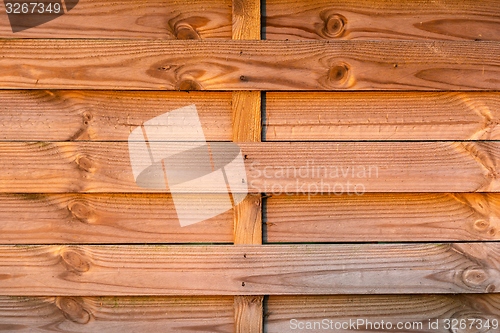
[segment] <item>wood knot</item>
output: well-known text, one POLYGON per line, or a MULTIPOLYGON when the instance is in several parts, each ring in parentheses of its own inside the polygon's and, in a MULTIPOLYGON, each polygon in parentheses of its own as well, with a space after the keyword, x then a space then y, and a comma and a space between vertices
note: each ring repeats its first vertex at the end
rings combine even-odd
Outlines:
POLYGON ((86 324, 90 321, 91 317, 90 313, 83 307, 83 302, 80 298, 68 297, 56 297, 56 306, 62 311, 64 316, 69 320, 76 323, 81 324, 86 324))
POLYGON ((197 40, 201 39, 200 35, 197 32, 191 25, 182 22, 175 25, 174 29, 174 33, 177 39, 182 40, 197 40))
POLYGON ((89 158, 85 156, 79 156, 78 158, 77 156, 76 162, 79 168, 87 172, 93 172, 95 169, 93 165, 93 161, 89 158))
POLYGON ((484 283, 489 278, 487 273, 482 269, 476 268, 469 268, 471 269, 467 269, 463 272, 462 279, 463 281, 467 286, 475 288, 480 285, 484 283))
POLYGON ((478 219, 478 220, 474 222, 474 229, 478 231, 483 231, 487 230, 490 225, 491 224, 487 221, 483 219, 478 219))
POLYGON ((90 264, 86 257, 81 253, 73 249, 64 249, 61 254, 61 258, 63 263, 67 270, 79 275, 86 272, 90 270, 90 264))
POLYGON ((200 90, 201 90, 201 86, 195 81, 191 80, 187 79, 189 80, 183 80, 179 82, 177 86, 177 90, 185 91, 200 90))
POLYGON ((350 69, 349 65, 345 64, 339 64, 330 68, 328 75, 329 80, 334 82, 337 84, 341 84, 345 83, 348 79, 350 69))
POLYGON ((72 202, 68 205, 68 209, 75 218, 81 221, 85 222, 89 222, 90 217, 93 215, 91 210, 84 202, 76 201, 77 202, 72 202))
POLYGON ((322 14, 322 19, 324 23, 324 28, 323 26, 322 32, 325 37, 336 38, 341 37, 344 33, 347 20, 345 17, 339 14, 331 14, 327 16, 322 14))

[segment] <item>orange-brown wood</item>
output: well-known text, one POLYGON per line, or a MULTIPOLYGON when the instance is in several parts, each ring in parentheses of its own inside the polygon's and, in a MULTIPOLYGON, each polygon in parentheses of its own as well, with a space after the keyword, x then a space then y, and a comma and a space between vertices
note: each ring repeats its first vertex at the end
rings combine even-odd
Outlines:
MULTIPOLYGON (((496 177, 500 155, 500 143, 492 141, 478 142, 281 142, 240 143, 242 154, 246 156, 247 179, 250 192, 274 195, 290 193, 316 194, 361 194, 368 192, 494 192, 500 191, 500 186, 496 177)), ((155 190, 141 187, 136 184, 132 171, 128 144, 124 142, 52 142, 0 142, 0 193, 10 193, 119 192, 166 192, 161 189, 155 190)), ((197 184, 191 189, 185 188, 187 192, 202 193, 213 193, 214 189, 208 184, 197 184)), ((197 157, 185 162, 186 170, 197 167, 201 162, 197 157)), ((148 151, 138 151, 134 159, 149 161, 148 151)))
MULTIPOLYGON (((385 331, 421 331, 445 333, 449 333, 453 321, 471 324, 475 324, 477 319, 477 327, 490 326, 489 332, 495 332, 492 328, 492 321, 497 321, 500 315, 500 295, 386 295, 380 296, 374 295, 324 296, 270 296, 266 306, 267 310, 265 323, 266 332, 273 333, 287 332, 291 330, 291 324, 296 325, 300 322, 305 326, 307 322, 320 322, 326 318, 328 326, 332 320, 333 332, 369 331, 370 327, 379 326, 383 320, 385 329, 391 325, 393 326, 385 331), (358 325, 354 324, 358 319, 365 320, 358 325), (398 322, 402 325, 398 330, 398 322)), ((471 325, 471 331, 476 332, 480 330, 471 325)))
MULTIPOLYGON (((228 211, 208 220, 185 227, 180 226, 172 198, 167 194, 38 194, 0 194, 0 244, 14 244, 109 243, 231 243, 233 239, 233 210, 228 211)), ((210 206, 217 200, 217 196, 206 194, 201 202, 196 194, 197 205, 193 205, 193 214, 210 206)))
MULTIPOLYGON (((259 91, 234 91, 232 96, 233 122, 232 126, 233 134, 233 142, 260 142, 262 136, 261 113, 261 96, 259 91)), ((260 194, 255 194, 247 197, 234 208, 234 245, 262 244, 262 199, 260 194)), ((232 0, 232 37, 236 40, 260 40, 261 18, 260 0, 232 0)), ((238 296, 234 298, 235 333, 263 333, 263 296, 238 296)))
POLYGON ((335 40, 339 39, 398 40, 426 40, 430 39, 439 40, 500 40, 500 7, 498 2, 494 0, 465 0, 461 1, 445 0, 435 1, 429 0, 407 1, 369 0, 338 0, 334 2, 326 0, 266 0, 265 26, 267 39, 278 39, 299 40, 322 39, 335 40))
POLYGON ((172 110, 192 104, 196 106, 205 137, 209 141, 230 141, 232 137, 231 126, 231 92, 168 92, 126 91, 32 90, 0 90, 0 98, 2 105, 0 116, 0 140, 13 141, 127 141, 131 131, 150 119, 172 110))
POLYGON ((433 194, 417 193, 413 194, 403 193, 368 193, 361 196, 349 195, 281 196, 274 196, 267 199, 264 241, 271 243, 278 242, 370 242, 377 241, 386 242, 483 241, 500 240, 500 196, 492 193, 437 193, 433 194))
POLYGON ((158 332, 177 332, 185 330, 207 333, 219 332, 224 333, 233 333, 233 306, 232 297, 104 297, 26 297, 0 297, 1 331, 26 333, 39 332, 68 332, 89 333, 102 332, 106 333, 139 332, 153 331, 158 332))
POLYGON ((52 40, 14 40, 1 40, 0 88, 60 89, 193 90, 458 90, 498 90, 500 85, 499 44, 495 42, 441 42, 347 41, 336 43, 321 42, 267 41, 168 41, 52 40))
MULTIPOLYGON (((56 19, 33 28, 13 33, 3 5, 1 9, 0 26, 0 38, 69 38, 136 39, 207 39, 211 38, 224 39, 231 39, 231 0, 198 0, 194 1, 174 0, 132 0, 111 2, 104 0, 79 0, 77 5, 70 11, 56 19)), ((24 20, 30 20, 27 16, 24 20)))
POLYGON ((336 92, 329 93, 325 92, 297 92, 292 94, 284 92, 267 92, 266 97, 266 117, 264 125, 265 141, 307 141, 344 140, 348 141, 369 140, 495 140, 500 138, 499 126, 500 94, 496 92, 336 92))
POLYGON ((490 293, 497 291, 500 283, 499 259, 500 255, 500 243, 450 243, 444 244, 413 244, 301 245, 232 246, 222 245, 200 246, 100 246, 96 245, 80 246, 57 245, 39 246, 0 246, 0 295, 26 295, 41 296, 50 294, 64 296, 200 295, 337 294, 490 293))

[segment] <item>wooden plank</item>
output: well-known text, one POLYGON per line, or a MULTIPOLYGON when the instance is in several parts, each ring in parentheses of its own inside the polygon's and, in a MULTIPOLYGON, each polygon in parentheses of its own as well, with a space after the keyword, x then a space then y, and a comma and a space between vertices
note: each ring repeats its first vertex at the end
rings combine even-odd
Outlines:
POLYGON ((262 198, 260 194, 253 194, 248 196, 234 208, 234 245, 255 244, 262 244, 262 198))
POLYGON ((466 332, 494 332, 498 330, 492 327, 492 322, 496 328, 500 317, 500 295, 387 295, 381 296, 371 295, 355 296, 349 296, 270 296, 267 303, 265 326, 268 333, 279 333, 293 331, 322 332, 326 331, 343 332, 395 331, 400 332, 434 332, 449 333, 452 319, 465 324, 471 330, 462 330, 466 332), (307 322, 320 322, 326 320, 326 326, 322 329, 315 328, 300 330, 294 326, 307 325, 307 322), (376 324, 380 325, 383 319, 385 328, 373 329, 376 324), (490 328, 486 328, 488 319, 490 328), (446 323, 450 324, 447 329, 446 323), (332 323, 333 329, 329 328, 332 323))
POLYGON ((497 194, 487 193, 463 193, 409 194, 372 193, 359 196, 340 195, 324 196, 277 196, 266 199, 265 241, 269 243, 282 242, 371 242, 375 241, 390 242, 413 241, 480 241, 500 240, 500 198, 497 194))
MULTIPOLYGON (((496 112, 500 107, 500 94, 493 92, 435 92, 401 92, 303 93, 297 92, 293 94, 269 92, 266 96, 267 102, 264 130, 266 141, 343 140, 495 140, 500 138, 497 122, 499 117, 496 112)), ((80 140, 105 141, 126 141, 131 130, 143 122, 161 114, 191 104, 196 104, 205 136, 210 141, 231 141, 231 93, 221 92, 164 92, 41 90, 1 90, 2 110, 0 117, 1 130, 0 139, 8 141, 76 141, 80 140)), ((253 137, 260 138, 260 123, 239 116, 232 121, 238 123, 237 133, 251 132, 253 137)), ((242 97, 233 101, 233 107, 242 101, 241 108, 251 102, 242 97)), ((238 92, 233 93, 239 96, 258 92, 238 92)))
MULTIPOLYGON (((233 242, 233 212, 230 210, 215 217, 186 227, 181 228, 171 196, 167 194, 101 194, 97 195, 89 194, 0 194, 0 244, 4 244, 99 243, 198 243, 202 242, 229 243, 233 242)), ((202 201, 193 206, 193 214, 211 204, 211 200, 216 200, 215 195, 205 195, 202 201)))
POLYGON ((261 11, 260 0, 232 0, 232 39, 237 40, 259 40, 261 37, 261 11))
MULTIPOLYGON (((260 142, 262 136, 261 113, 261 97, 259 91, 234 91, 232 100, 233 114, 233 142, 260 142)), ((248 196, 234 208, 234 245, 257 244, 262 244, 262 201, 261 194, 248 196)), ((236 40, 259 40, 261 27, 260 20, 261 13, 260 6, 260 0, 232 0, 232 37, 236 40)), ((234 314, 235 320, 234 333, 263 333, 263 296, 244 296, 236 295, 234 299, 234 314)))
POLYGON ((103 91, 45 90, 0 90, 0 97, 2 104, 0 115, 0 140, 15 141, 78 141, 82 140, 101 141, 127 141, 132 130, 150 119, 172 110, 192 104, 196 105, 205 137, 209 141, 231 141, 231 93, 219 92, 206 93, 194 92, 165 92, 103 91))
POLYGON ((260 142, 262 133, 261 114, 261 101, 260 92, 256 91, 235 91, 232 96, 233 120, 232 126, 233 130, 233 142, 260 142))
POLYGON ((496 92, 385 92, 315 93, 311 92, 290 94, 270 91, 266 96, 266 117, 264 125, 265 141, 364 140, 500 140, 499 120, 500 94, 496 92))
POLYGON ((216 332, 233 332, 232 297, 0 297, 0 315, 1 319, 0 330, 5 331, 25 333, 53 331, 83 333, 93 333, 98 332, 109 333, 132 332, 170 332, 191 331, 211 333, 216 332))
MULTIPOLYGON (((260 142, 262 130, 261 121, 261 101, 260 92, 252 91, 239 91, 233 93, 233 142, 260 142)), ((260 194, 256 194, 247 197, 234 208, 234 244, 262 244, 262 199, 260 194)), ((240 332, 254 332, 250 329, 246 329, 242 327, 240 332)), ((242 301, 236 304, 237 309, 241 305, 242 301)), ((253 304, 252 299, 246 303, 253 304)), ((261 323, 261 320, 256 321, 261 323)))
MULTIPOLYGON (((129 39, 138 38, 161 39, 188 39, 231 38, 231 0, 199 0, 195 1, 175 0, 126 0, 110 2, 103 0, 79 0, 77 5, 70 11, 54 20, 33 28, 13 33, 11 26, 3 6, 0 10, 0 38, 102 38, 129 39)), ((23 22, 24 26, 29 18, 25 17, 23 22)))
POLYGON ((382 0, 340 0, 333 2, 326 0, 310 1, 296 0, 266 0, 265 26, 267 39, 287 39, 291 40, 318 39, 366 39, 379 40, 383 39, 416 40, 426 39, 449 40, 500 40, 500 7, 498 2, 494 0, 482 0, 478 1, 470 0, 459 1, 447 0, 440 1, 424 0, 405 2, 382 0))
POLYGON ((0 294, 12 296, 28 295, 35 296, 51 295, 68 296, 203 295, 329 294, 472 293, 490 293, 499 290, 500 276, 499 263, 500 243, 459 243, 455 244, 380 244, 338 245, 194 246, 105 246, 101 245, 75 246, 60 245, 36 246, 0 246, 0 294))
MULTIPOLYGON (((239 143, 243 153, 246 157, 247 182, 251 193, 266 193, 270 195, 297 193, 313 195, 324 194, 342 194, 361 195, 367 192, 496 192, 500 190, 497 174, 500 152, 500 142, 483 142, 289 142, 239 143)), ((129 156, 129 144, 122 142, 0 142, 0 193, 50 193, 83 192, 117 193, 126 192, 164 192, 168 189, 152 189, 141 187, 135 183, 129 156)), ((182 186, 187 193, 217 193, 211 182, 198 182, 190 187, 182 186)), ((197 156, 181 162, 185 172, 196 172, 202 160, 197 156)), ((149 151, 134 150, 137 154, 133 160, 150 161, 149 151)), ((158 144, 155 151, 160 156, 173 146, 158 144)), ((184 143, 179 143, 180 150, 184 143)), ((228 158, 232 156, 228 150, 228 158)))
POLYGON ((234 299, 235 327, 235 332, 242 333, 252 333, 263 332, 263 296, 235 296, 234 299))
POLYGON ((2 59, 0 66, 0 88, 60 89, 103 89, 204 90, 436 90, 498 90, 500 86, 500 44, 493 42, 438 42, 340 41, 335 43, 321 42, 266 41, 154 41, 72 40, 3 40, 0 44, 2 59))

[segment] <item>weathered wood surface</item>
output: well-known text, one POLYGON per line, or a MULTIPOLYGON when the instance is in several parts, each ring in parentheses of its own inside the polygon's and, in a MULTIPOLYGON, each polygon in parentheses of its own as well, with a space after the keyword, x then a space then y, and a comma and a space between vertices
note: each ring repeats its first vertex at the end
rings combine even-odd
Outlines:
POLYGON ((500 40, 500 4, 494 0, 466 0, 462 1, 444 0, 438 2, 430 0, 422 0, 406 2, 383 0, 341 0, 333 2, 326 0, 284 0, 266 0, 265 23, 266 39, 286 39, 293 40, 316 39, 366 39, 415 40, 424 39, 447 40, 500 40))
MULTIPOLYGON (((233 210, 228 211, 208 220, 186 227, 181 228, 171 196, 166 194, 12 194, 0 194, 0 244, 103 243, 202 243, 233 243, 233 210)), ((193 214, 211 205, 215 195, 205 195, 202 201, 193 206, 193 214)))
MULTIPOLYGON (((191 329, 197 332, 233 332, 232 297, 5 297, 0 297, 0 316, 2 320, 0 331, 12 331, 24 333, 68 331, 82 333, 93 333, 97 331, 107 333, 158 331, 166 331, 173 332, 191 329)), ((421 322, 424 326, 430 321, 449 319, 475 319, 488 320, 497 319, 500 315, 500 300, 498 295, 351 295, 349 296, 270 296, 266 303, 265 330, 270 333, 281 333, 290 331, 290 320, 319 321, 326 319, 341 322, 351 319, 363 318, 373 322, 383 320, 395 324, 400 321, 421 322)), ((438 330, 421 329, 420 332, 447 332, 442 321, 438 330)), ((350 332, 340 329, 335 332, 350 332)), ((321 332, 317 330, 308 330, 312 332, 321 332)))
MULTIPOLYGON (((344 92, 324 93, 311 92, 301 93, 267 92, 266 97, 266 118, 264 122, 264 137, 269 141, 348 140, 496 140, 500 138, 498 109, 500 109, 500 94, 493 92, 344 92)), ((0 94, 2 105, 0 116, 0 140, 11 141, 77 141, 81 140, 104 141, 126 141, 131 130, 146 121, 163 113, 191 104, 196 105, 206 139, 210 141, 231 141, 231 93, 221 92, 165 92, 38 90, 2 90, 0 94)), ((260 138, 260 122, 244 118, 242 113, 237 113, 232 121, 236 125, 232 140, 247 141, 237 136, 249 130, 253 138, 260 138)), ((261 108, 249 100, 252 92, 234 92, 233 108, 261 108)))
POLYGON ((355 242, 392 241, 396 242, 405 241, 413 242, 422 241, 481 241, 500 240, 500 196, 492 193, 440 193, 432 194, 374 193, 361 196, 344 195, 340 196, 276 196, 267 198, 265 216, 265 241, 270 243, 277 242, 355 242))
MULTIPOLYGON (((257 91, 234 91, 232 96, 233 120, 232 126, 233 134, 233 142, 260 142, 262 137, 261 104, 261 93, 257 91)), ((234 208, 234 245, 261 245, 263 240, 262 233, 262 198, 260 194, 255 194, 247 197, 234 208)), ((236 40, 259 40, 261 36, 261 0, 233 0, 232 12, 233 24, 232 38, 236 40)), ((264 296, 244 296, 236 295, 234 299, 234 333, 263 333, 263 308, 264 296)))
POLYGON ((233 304, 232 297, 223 297, 216 297, 0 297, 0 332, 36 333, 47 332, 69 332, 92 333, 99 332, 110 333, 133 332, 175 332, 190 331, 210 333, 218 332, 233 333, 233 304))
POLYGON ((263 41, 183 41, 67 40, 3 40, 0 44, 2 59, 0 66, 0 88, 60 89, 103 89, 204 90, 431 90, 474 90, 479 89, 497 90, 500 86, 500 45, 495 42, 471 42, 453 41, 443 42, 341 41, 334 43, 323 42, 263 41))
MULTIPOLYGON (((500 319, 500 295, 411 295, 359 296, 352 295, 348 296, 270 296, 267 302, 267 309, 265 325, 267 333, 278 333, 294 331, 300 331, 299 329, 291 330, 291 319, 304 322, 311 321, 333 320, 334 328, 329 331, 340 332, 373 332, 374 330, 365 325, 335 329, 335 323, 342 323, 362 319, 375 323, 385 322, 393 325, 392 329, 379 329, 375 331, 389 332, 393 331, 404 332, 449 333, 451 330, 445 326, 445 320, 456 320, 466 322, 467 329, 457 332, 497 332, 491 327, 492 321, 500 319), (479 320, 485 327, 487 319, 491 329, 480 328, 479 323, 477 327, 469 327, 472 319, 479 320), (403 323, 410 322, 410 328, 397 330, 398 322, 403 323), (439 322, 438 327, 429 328, 429 321, 434 324, 437 318, 439 322)), ((311 329, 306 332, 326 332, 326 329, 311 329)))
POLYGON ((150 119, 172 110, 192 104, 196 105, 198 113, 206 139, 210 141, 230 141, 232 136, 231 127, 231 93, 223 92, 191 92, 103 91, 45 90, 0 90, 0 98, 2 102, 0 116, 0 140, 13 141, 79 141, 83 140, 102 141, 127 141, 130 132, 150 119))
MULTIPOLYGON (((233 133, 233 142, 260 142, 262 130, 261 121, 261 99, 260 92, 256 91, 237 91, 233 93, 233 123, 232 127, 233 133)), ((256 194, 247 197, 234 208, 234 244, 262 244, 262 199, 260 194, 256 194)), ((242 327, 236 327, 242 332, 246 332, 254 330, 254 322, 248 324, 242 323, 242 327)), ((238 307, 243 306, 249 302, 249 299, 243 299, 235 305, 238 307)))
POLYGON ((263 310, 264 296, 235 296, 234 301, 235 333, 259 333, 263 332, 263 310))
POLYGON ((500 243, 459 243, 455 244, 392 244, 329 245, 203 246, 101 246, 95 245, 83 246, 54 245, 42 246, 0 246, 0 295, 21 296, 28 292, 32 296, 55 295, 63 296, 178 295, 255 295, 278 294, 368 294, 435 293, 490 293, 497 290, 500 283, 500 272, 499 267, 500 243))
MULTIPOLYGON (((496 240, 500 238, 499 229, 500 202, 497 194, 478 193, 420 194, 384 193, 359 196, 273 196, 266 200, 264 241, 269 242, 360 242, 385 241, 461 241, 496 240)), ((0 199, 0 219, 1 223, 0 244, 101 243, 166 243, 233 242, 233 212, 229 211, 209 220, 186 227, 180 227, 170 195, 155 194, 1 194, 0 199)), ((261 242, 263 238, 258 229, 252 228, 239 231, 248 241, 261 242)), ((240 210, 241 214, 255 221, 258 217, 254 211, 240 210)), ((211 195, 205 195, 202 202, 209 206, 211 195)), ((192 207, 203 209, 201 204, 192 207)), ((244 243, 240 236, 238 243, 244 243)))
POLYGON ((70 11, 54 20, 24 31, 13 33, 3 5, 0 8, 0 38, 99 38, 134 39, 138 38, 159 39, 185 39, 231 38, 231 0, 188 0, 148 0, 144 1, 138 0, 116 1, 112 2, 104 0, 79 0, 77 5, 70 11))
MULTIPOLYGON (((281 193, 342 194, 361 194, 369 192, 498 192, 500 188, 497 177, 500 152, 500 142, 481 142, 290 142, 239 143, 245 159, 249 192, 276 195, 281 193)), ((131 167, 128 147, 137 143, 115 142, 0 142, 0 192, 7 193, 124 192, 150 192, 167 191, 139 187, 135 182, 131 167)), ((189 193, 213 193, 212 183, 198 183, 192 189, 184 188, 189 193)), ((183 164, 186 170, 196 169, 200 162, 196 157, 183 164)), ((151 161, 148 151, 137 151, 134 160, 151 161)), ((158 156, 170 146, 158 145, 158 156)))
POLYGON ((496 140, 500 139, 499 122, 500 94, 496 92, 356 92, 345 93, 339 92, 330 93, 324 92, 320 93, 314 92, 301 93, 267 92, 266 97, 266 117, 264 125, 264 138, 268 141, 349 140, 496 140))

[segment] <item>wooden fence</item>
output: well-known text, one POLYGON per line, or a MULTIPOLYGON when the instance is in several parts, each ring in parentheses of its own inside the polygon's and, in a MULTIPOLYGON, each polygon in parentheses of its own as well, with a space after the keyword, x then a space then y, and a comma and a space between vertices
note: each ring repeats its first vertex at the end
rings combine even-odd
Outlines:
MULTIPOLYGON (((0 311, 0 332, 323 332, 496 332, 500 313, 500 175, 500 3, 495 0, 453 1, 327 0, 198 0, 81 0, 70 12, 36 27, 13 33, 4 5, 0 5, 0 311), (247 173, 253 176, 248 197, 233 209, 192 226, 180 227, 171 195, 138 187, 132 175, 127 140, 132 130, 152 118, 185 105, 196 104, 207 141, 236 141, 244 154, 247 173), (306 327, 327 320, 328 326, 306 327)), ((218 193, 199 194, 197 210, 212 205, 218 193)))

